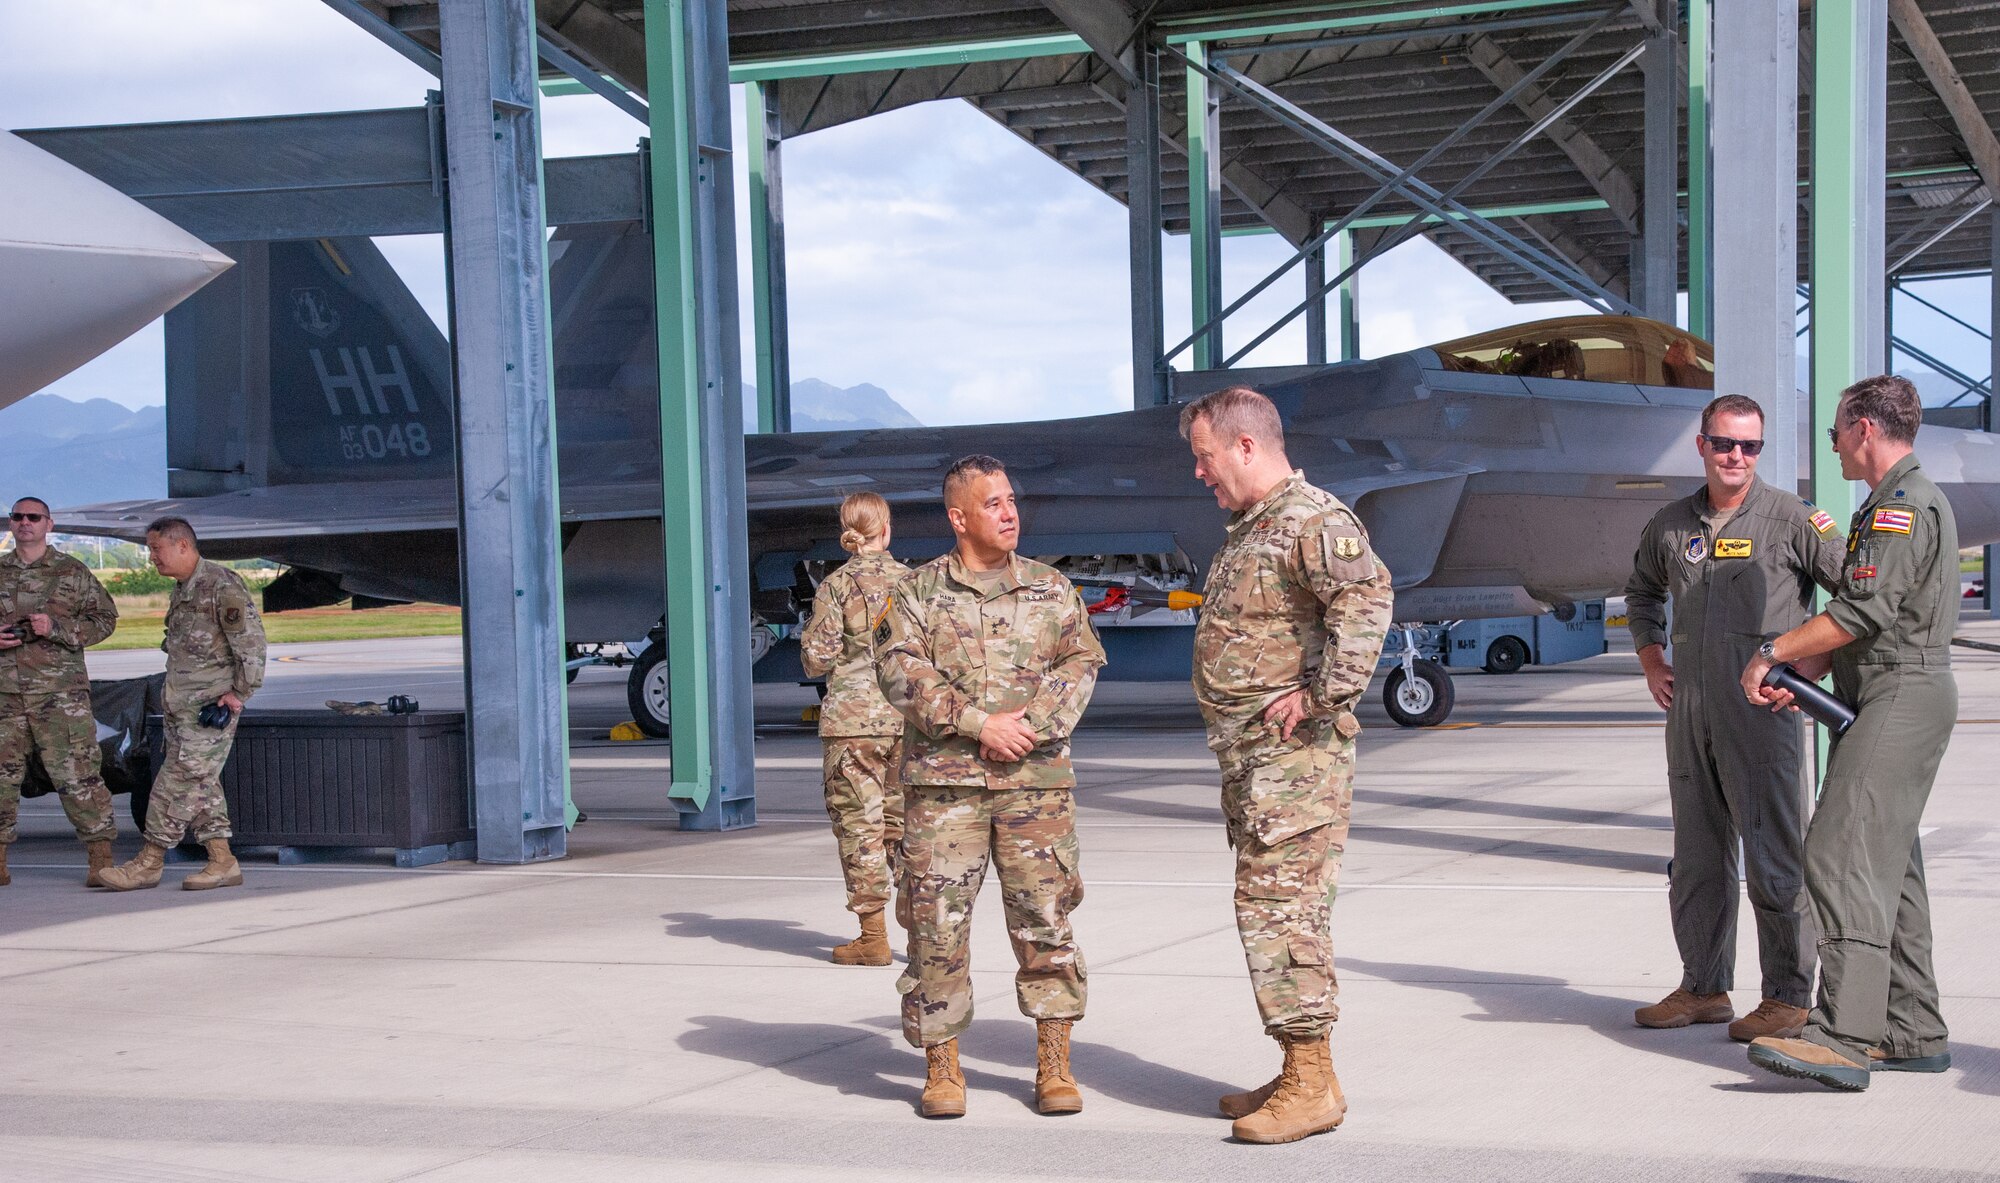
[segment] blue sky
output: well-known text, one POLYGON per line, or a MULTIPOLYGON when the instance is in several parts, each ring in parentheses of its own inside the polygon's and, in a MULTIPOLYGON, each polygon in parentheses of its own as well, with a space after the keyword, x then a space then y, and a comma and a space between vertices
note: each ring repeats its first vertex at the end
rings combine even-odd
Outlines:
MULTIPOLYGON (((909 108, 790 141, 785 158, 792 373, 844 386, 872 381, 929 423, 1088 415, 1129 406, 1126 211, 963 103, 949 102, 909 108)), ((13 128, 226 117, 411 105, 436 83, 316 0, 203 0, 199 3, 75 0, 63 5, 13 6, 0 50, 0 125, 13 128), (76 54, 76 28, 91 29, 89 59, 76 54)), ((1419 240, 1370 265, 1363 276, 1362 351, 1373 356, 1570 310, 1576 305, 1510 305, 1430 245, 1419 240)), ((103 397, 135 407, 163 401, 160 325, 156 324, 49 389, 72 399, 103 397)), ((551 156, 630 151, 643 128, 599 99, 587 95, 544 100, 544 149, 551 156)), ((381 239, 381 245, 434 316, 442 314, 443 266, 438 238, 381 239)), ((1225 295, 1234 298, 1290 252, 1273 236, 1225 239, 1225 295)), ((1187 239, 1169 237, 1164 248, 1168 337, 1177 340, 1188 331, 1187 239)), ((1297 300, 1303 282, 1295 272, 1229 323, 1228 337, 1245 341, 1297 300)), ((1986 321, 1986 283, 1981 280, 1938 286, 1926 295, 1978 325, 1986 321)), ((1984 347, 1959 330, 1938 329, 1925 337, 1931 346, 1982 376, 1984 347)), ((1295 322, 1249 358, 1250 365, 1303 362, 1303 323, 1295 322)), ((740 261, 748 268, 747 224, 739 211, 740 261)), ((1943 321, 1914 309, 1903 325, 1943 321)))

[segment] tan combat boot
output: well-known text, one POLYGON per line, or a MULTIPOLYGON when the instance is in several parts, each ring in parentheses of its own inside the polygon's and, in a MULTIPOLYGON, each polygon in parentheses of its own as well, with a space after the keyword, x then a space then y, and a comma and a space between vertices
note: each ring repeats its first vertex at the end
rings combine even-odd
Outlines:
POLYGON ((964 1116, 966 1109, 966 1089, 964 1077, 959 1064, 956 1038, 927 1048, 927 1074, 921 1101, 921 1114, 928 1118, 964 1116))
POLYGON ((101 873, 113 865, 111 843, 107 838, 86 842, 87 868, 86 887, 102 887, 101 873))
POLYGON ((122 865, 105 869, 99 872, 99 886, 114 891, 126 891, 157 886, 161 879, 166 849, 148 840, 133 860, 122 865))
POLYGON ((1260 1109, 1232 1123, 1232 1134, 1241 1141, 1262 1144, 1284 1144, 1336 1128, 1344 1118, 1346 1104, 1332 1067, 1328 1037, 1324 1035, 1311 1039, 1283 1041, 1285 1058, 1276 1089, 1260 1109))
POLYGON ((860 915, 861 935, 853 941, 835 947, 831 954, 831 962, 842 965, 889 966, 893 959, 887 936, 883 911, 878 911, 860 915))
POLYGON ((221 887, 242 885, 243 879, 239 864, 230 849, 227 838, 209 839, 205 844, 209 859, 203 869, 187 877, 182 885, 185 890, 206 890, 221 887))
POLYGON ((1807 1009, 1783 1003, 1777 1000, 1765 998, 1754 1011, 1729 1025, 1727 1032, 1731 1040, 1749 1042, 1762 1037, 1793 1038, 1801 1034, 1809 1017, 1807 1009))
POLYGON ((1242 1118, 1263 1108, 1284 1078, 1281 1073, 1269 1082, 1253 1090, 1223 1095, 1217 1104, 1221 1115, 1232 1120, 1242 1118))
POLYGON ((1037 1022, 1037 1070, 1035 1088, 1037 1111, 1045 1115, 1060 1115, 1080 1112, 1084 1104, 1070 1065, 1070 1031, 1074 1020, 1062 1019, 1042 1019, 1037 1022))
POLYGON ((1697 1023, 1724 1023, 1734 1019, 1733 1007, 1727 994, 1697 995, 1683 988, 1677 988, 1658 1003, 1635 1010, 1634 1017, 1638 1025, 1658 1029, 1682 1028, 1697 1023))

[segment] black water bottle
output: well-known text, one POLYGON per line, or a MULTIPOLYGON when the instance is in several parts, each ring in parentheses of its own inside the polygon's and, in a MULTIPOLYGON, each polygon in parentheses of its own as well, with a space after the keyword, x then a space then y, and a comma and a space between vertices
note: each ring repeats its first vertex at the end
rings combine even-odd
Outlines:
POLYGON ((1843 736, 1858 716, 1853 708, 1820 686, 1798 674, 1789 663, 1778 663, 1767 672, 1762 684, 1766 687, 1786 690, 1794 696, 1794 704, 1806 715, 1827 728, 1833 736, 1843 736))

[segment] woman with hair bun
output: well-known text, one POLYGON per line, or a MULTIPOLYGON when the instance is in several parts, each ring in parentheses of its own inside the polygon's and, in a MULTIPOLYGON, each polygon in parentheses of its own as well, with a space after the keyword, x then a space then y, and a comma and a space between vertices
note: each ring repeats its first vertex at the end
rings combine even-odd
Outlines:
POLYGON ((910 570, 887 553, 891 535, 889 505, 878 493, 862 492, 848 496, 840 507, 840 545, 854 556, 822 581, 814 597, 812 616, 801 637, 801 660, 807 675, 827 680, 819 718, 826 804, 838 844, 849 908, 860 917, 861 936, 831 951, 836 964, 886 966, 892 962, 884 915, 901 860, 902 808, 898 771, 905 720, 885 699, 877 683, 872 638, 877 623, 888 610, 890 591, 910 570))

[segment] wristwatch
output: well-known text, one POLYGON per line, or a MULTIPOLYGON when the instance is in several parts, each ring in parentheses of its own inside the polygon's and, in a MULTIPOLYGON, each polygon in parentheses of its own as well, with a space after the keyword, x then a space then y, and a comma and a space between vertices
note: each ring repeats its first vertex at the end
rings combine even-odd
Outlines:
POLYGON ((1760 656, 1766 660, 1775 664, 1779 660, 1776 653, 1774 640, 1767 640, 1760 645, 1758 652, 1760 656))

